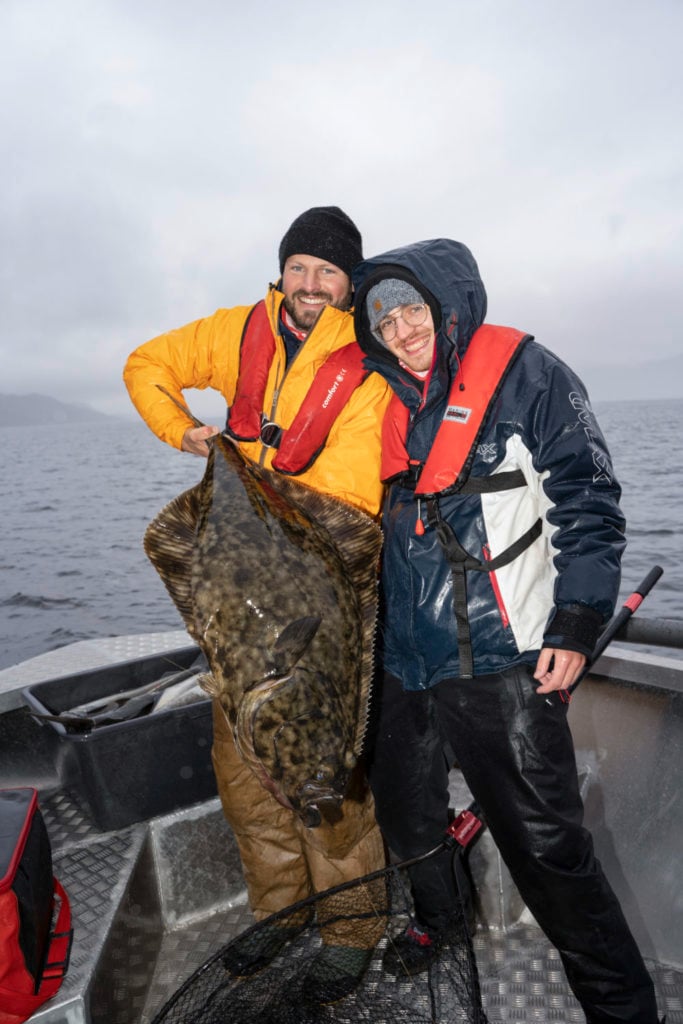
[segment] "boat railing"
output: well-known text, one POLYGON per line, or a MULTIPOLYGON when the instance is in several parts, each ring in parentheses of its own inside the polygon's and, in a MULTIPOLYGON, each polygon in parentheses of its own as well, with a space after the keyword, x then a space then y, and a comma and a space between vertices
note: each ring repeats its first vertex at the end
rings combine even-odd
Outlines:
POLYGON ((647 618, 639 614, 631 617, 620 629, 615 638, 619 642, 659 647, 668 647, 676 649, 683 649, 683 620, 664 618, 647 618))

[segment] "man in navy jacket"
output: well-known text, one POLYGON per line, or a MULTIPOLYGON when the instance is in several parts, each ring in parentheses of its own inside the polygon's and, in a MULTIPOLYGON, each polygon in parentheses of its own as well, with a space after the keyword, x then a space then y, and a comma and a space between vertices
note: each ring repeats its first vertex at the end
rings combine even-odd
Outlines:
MULTIPOLYGON (((560 953, 571 987, 591 1024, 658 1022, 653 986, 617 900, 596 859, 590 834, 584 829, 573 745, 567 721, 568 689, 579 676, 616 601, 624 542, 619 485, 582 383, 565 364, 523 332, 485 324, 486 294, 473 256, 461 243, 440 239, 407 246, 363 262, 355 272, 357 336, 369 368, 383 375, 396 394, 384 422, 382 478, 389 484, 383 519, 383 679, 371 778, 379 822, 390 846, 400 858, 418 857, 440 843, 448 823, 448 772, 454 756, 528 907, 560 953)), ((411 869, 417 919, 388 949, 384 963, 396 972, 424 970, 437 950, 456 902, 449 854, 443 854, 411 869)))

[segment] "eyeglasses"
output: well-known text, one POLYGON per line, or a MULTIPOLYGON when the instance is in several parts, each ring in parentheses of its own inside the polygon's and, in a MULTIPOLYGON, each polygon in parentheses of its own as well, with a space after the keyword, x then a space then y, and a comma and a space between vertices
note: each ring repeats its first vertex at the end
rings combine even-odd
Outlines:
POLYGON ((414 327, 419 326, 424 323, 427 318, 428 312, 428 307, 426 303, 402 305, 400 311, 393 316, 389 316, 385 317, 375 326, 375 330, 379 332, 384 342, 389 342, 393 340, 397 331, 397 319, 402 319, 407 326, 414 327))

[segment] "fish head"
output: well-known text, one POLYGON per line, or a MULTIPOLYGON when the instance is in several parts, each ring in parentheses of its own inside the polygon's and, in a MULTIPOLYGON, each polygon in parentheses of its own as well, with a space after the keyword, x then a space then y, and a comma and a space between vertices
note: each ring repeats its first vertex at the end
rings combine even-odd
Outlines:
POLYGON ((353 730, 345 720, 338 682, 328 675, 299 665, 286 676, 266 681, 245 694, 238 711, 234 732, 237 747, 244 760, 249 763, 264 785, 280 803, 296 812, 306 827, 317 827, 324 819, 331 823, 340 819, 342 804, 351 773, 357 760, 353 747, 353 730))
POLYGON ((301 783, 291 799, 292 806, 306 828, 318 827, 324 820, 332 825, 342 818, 342 805, 352 770, 357 760, 351 753, 344 757, 319 757, 315 765, 301 783))

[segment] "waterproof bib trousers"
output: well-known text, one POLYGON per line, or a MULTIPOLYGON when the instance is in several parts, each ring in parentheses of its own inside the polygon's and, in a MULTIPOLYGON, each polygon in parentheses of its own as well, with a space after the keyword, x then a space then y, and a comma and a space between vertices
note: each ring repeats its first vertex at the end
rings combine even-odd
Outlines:
MULTIPOLYGON (((579 790, 573 742, 567 720, 567 708, 554 693, 549 704, 536 690, 532 666, 521 665, 500 674, 444 680, 429 690, 406 692, 395 677, 384 676, 370 774, 378 820, 390 847, 400 859, 419 856, 440 843, 447 825, 449 760, 446 753, 452 751, 526 905, 561 956, 570 986, 591 1024, 658 1024, 654 988, 617 900, 594 853, 591 835, 582 825, 583 807, 579 790)), ((454 892, 453 874, 444 868, 449 860, 436 858, 413 870, 412 879, 418 920, 436 931, 445 924, 454 892)))

